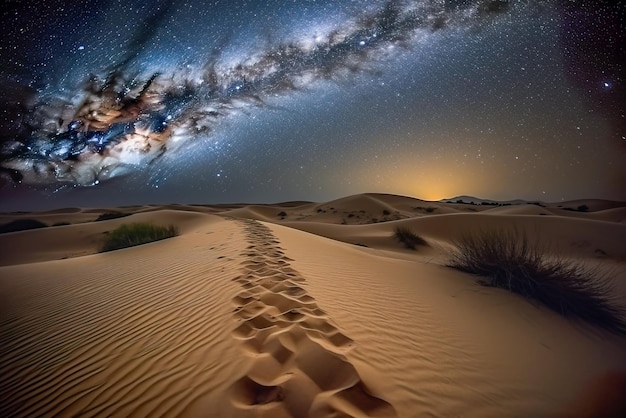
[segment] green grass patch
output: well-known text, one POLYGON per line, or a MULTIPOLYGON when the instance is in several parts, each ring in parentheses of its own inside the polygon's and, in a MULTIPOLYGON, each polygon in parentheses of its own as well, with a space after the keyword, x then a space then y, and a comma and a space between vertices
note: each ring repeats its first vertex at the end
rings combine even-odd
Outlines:
POLYGON ((546 255, 546 247, 539 242, 531 243, 525 235, 516 231, 487 232, 466 236, 455 243, 457 248, 452 252, 448 266, 466 272, 481 276, 480 284, 504 289, 521 296, 528 300, 541 304, 571 319, 581 320, 617 334, 626 334, 625 312, 624 308, 614 303, 613 290, 608 276, 596 270, 587 269, 582 263, 568 260, 562 257, 546 255))
POLYGON ((417 246, 426 246, 428 245, 427 241, 410 230, 411 229, 401 227, 397 227, 394 231, 393 237, 407 248, 412 250, 416 250, 417 246))
POLYGON ((107 234, 100 252, 105 252, 139 245, 172 237, 178 235, 177 229, 171 225, 167 227, 158 226, 148 223, 132 223, 122 225, 116 229, 107 234))

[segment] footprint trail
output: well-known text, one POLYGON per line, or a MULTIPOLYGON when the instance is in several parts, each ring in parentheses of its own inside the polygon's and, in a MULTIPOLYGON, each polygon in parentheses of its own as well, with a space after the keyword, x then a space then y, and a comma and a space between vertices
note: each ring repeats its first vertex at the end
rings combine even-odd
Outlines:
POLYGON ((340 331, 302 286, 306 280, 288 263, 292 260, 286 256, 269 228, 255 220, 239 220, 243 225, 248 245, 242 253, 241 274, 233 279, 243 288, 233 299, 235 317, 239 323, 233 332, 234 337, 241 340, 244 352, 253 359, 251 369, 233 385, 231 398, 233 403, 245 416, 290 417, 367 417, 396 417, 395 409, 387 402, 373 395, 344 354, 353 347, 354 342, 340 331))

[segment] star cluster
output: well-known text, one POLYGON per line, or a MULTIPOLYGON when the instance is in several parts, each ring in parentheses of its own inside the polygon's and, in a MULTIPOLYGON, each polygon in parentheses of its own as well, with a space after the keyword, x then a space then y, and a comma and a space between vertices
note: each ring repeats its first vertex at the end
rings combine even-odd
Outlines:
POLYGON ((4 26, 11 28, 2 42, 4 103, 0 156, 3 207, 95 205, 115 199, 117 204, 170 202, 320 200, 358 192, 381 191, 437 199, 463 193, 501 199, 516 198, 551 200, 585 197, 624 199, 625 164, 622 68, 617 50, 621 38, 619 9, 605 4, 595 9, 585 2, 459 1, 415 1, 341 2, 319 1, 269 2, 221 1, 100 2, 85 0, 77 2, 51 2, 36 7, 15 2, 3 13, 4 26))

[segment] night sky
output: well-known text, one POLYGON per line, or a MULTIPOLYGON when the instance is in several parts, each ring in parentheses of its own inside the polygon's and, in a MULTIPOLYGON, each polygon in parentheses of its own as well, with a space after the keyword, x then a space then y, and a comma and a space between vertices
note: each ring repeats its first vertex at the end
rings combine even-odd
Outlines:
POLYGON ((504 201, 517 198, 550 202, 582 198, 626 199, 626 135, 624 61, 625 32, 623 2, 598 1, 406 0, 391 1, 307 0, 234 0, 202 1, 75 0, 36 2, 9 1, 2 15, 0 66, 0 211, 45 209, 70 206, 93 207, 134 204, 321 201, 363 192, 396 193, 434 201, 463 194, 504 201))

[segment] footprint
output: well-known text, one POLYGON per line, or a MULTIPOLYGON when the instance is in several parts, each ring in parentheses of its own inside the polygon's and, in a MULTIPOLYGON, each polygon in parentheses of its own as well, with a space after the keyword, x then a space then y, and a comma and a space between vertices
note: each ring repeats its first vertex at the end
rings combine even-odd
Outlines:
POLYGON ((274 402, 279 402, 284 399, 282 386, 265 386, 253 380, 249 376, 245 376, 236 383, 233 391, 235 395, 233 400, 244 405, 262 405, 274 402))
POLYGON ((314 341, 306 341, 308 342, 300 347, 295 361, 298 368, 304 373, 319 387, 321 392, 348 388, 354 385, 360 381, 357 371, 352 364, 343 359, 340 355, 330 352, 314 341))
POLYGON ((292 322, 299 322, 305 318, 307 317, 302 313, 296 309, 292 309, 292 310, 285 312, 281 314, 287 321, 292 322))
POLYGON ((253 300, 253 301, 245 305, 239 306, 236 308, 237 312, 237 316, 243 319, 247 320, 257 316, 263 311, 267 309, 267 306, 261 302, 257 300, 253 300))
POLYGON ((299 300, 290 298, 279 293, 267 292, 267 293, 260 295, 260 301, 268 305, 277 307, 281 314, 303 306, 299 300))

